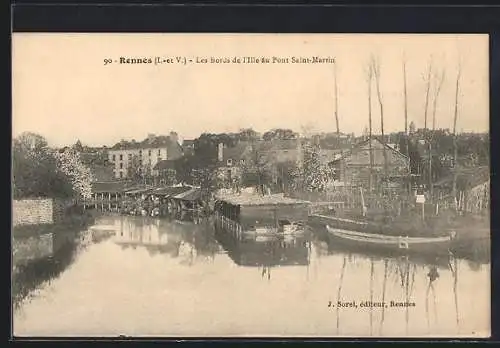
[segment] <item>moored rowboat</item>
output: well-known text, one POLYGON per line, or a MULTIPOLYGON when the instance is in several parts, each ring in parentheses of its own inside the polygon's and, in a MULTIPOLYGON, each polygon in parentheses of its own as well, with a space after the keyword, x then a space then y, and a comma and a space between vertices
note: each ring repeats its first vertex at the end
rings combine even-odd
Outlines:
POLYGON ((448 253, 453 237, 453 233, 447 236, 433 237, 418 237, 394 236, 360 232, 334 228, 327 225, 326 227, 330 238, 342 243, 357 247, 382 249, 403 252, 443 253, 448 253))

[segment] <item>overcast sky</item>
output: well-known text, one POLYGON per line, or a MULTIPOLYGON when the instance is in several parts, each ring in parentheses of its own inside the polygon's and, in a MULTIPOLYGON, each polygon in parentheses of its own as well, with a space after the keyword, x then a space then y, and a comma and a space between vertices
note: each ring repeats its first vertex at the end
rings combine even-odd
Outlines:
MULTIPOLYGON (((407 65, 408 114, 418 127, 424 127, 425 75, 432 56, 434 71, 445 69, 445 80, 438 100, 437 127, 452 128, 457 68, 460 59, 462 70, 459 114, 457 129, 465 131, 489 131, 489 90, 488 37, 484 35, 292 35, 233 34, 25 34, 13 33, 13 136, 25 131, 36 132, 46 137, 51 145, 72 144, 78 139, 88 145, 111 145, 123 138, 141 140, 149 133, 162 134, 177 131, 182 138, 194 138, 203 132, 231 132, 249 126, 261 132, 276 127, 291 128, 298 131, 305 125, 316 131, 335 131, 334 106, 334 70, 332 64, 190 64, 138 65, 114 64, 104 66, 104 58, 137 57, 228 57, 239 56, 296 57, 327 56, 336 58, 339 93, 340 131, 360 134, 368 123, 368 110, 366 72, 371 53, 380 60, 380 85, 384 106, 385 132, 404 130, 403 74, 402 63, 404 54, 407 65)), ((380 113, 375 94, 372 99, 374 132, 380 131, 380 113)), ((433 89, 431 89, 428 124, 432 124, 433 89)))

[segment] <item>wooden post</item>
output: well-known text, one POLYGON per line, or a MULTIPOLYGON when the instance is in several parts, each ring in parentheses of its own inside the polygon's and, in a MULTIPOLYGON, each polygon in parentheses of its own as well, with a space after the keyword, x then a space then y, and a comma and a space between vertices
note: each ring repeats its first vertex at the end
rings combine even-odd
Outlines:
POLYGON ((421 203, 422 205, 422 220, 425 221, 425 203, 421 203))

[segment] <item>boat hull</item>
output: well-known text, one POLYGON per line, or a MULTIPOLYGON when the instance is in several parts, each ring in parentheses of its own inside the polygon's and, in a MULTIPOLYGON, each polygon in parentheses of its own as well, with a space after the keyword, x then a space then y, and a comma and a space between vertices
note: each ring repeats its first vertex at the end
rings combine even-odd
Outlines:
POLYGON ((346 246, 354 250, 377 251, 393 254, 407 254, 412 253, 438 255, 446 255, 450 253, 452 239, 448 236, 443 237, 423 238, 413 238, 402 236, 387 236, 339 229, 327 226, 328 238, 332 244, 346 246))

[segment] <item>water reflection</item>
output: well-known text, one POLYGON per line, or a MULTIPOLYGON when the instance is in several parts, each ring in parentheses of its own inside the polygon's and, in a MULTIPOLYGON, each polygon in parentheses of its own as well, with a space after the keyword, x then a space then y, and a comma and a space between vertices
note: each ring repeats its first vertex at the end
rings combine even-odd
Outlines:
POLYGON ((122 216, 116 219, 118 225, 113 241, 124 249, 130 248, 134 249, 138 247, 144 248, 152 255, 159 254, 163 254, 182 259, 183 264, 191 265, 198 260, 213 260, 214 256, 220 249, 216 242, 211 232, 209 219, 188 214, 176 214, 167 219, 156 219, 148 217, 134 216, 122 216))
MULTIPOLYGON (((463 295, 467 297, 468 305, 460 304, 459 299, 459 281, 458 277, 460 265, 468 263, 450 255, 447 261, 441 260, 437 263, 423 263, 419 260, 415 261, 408 257, 392 258, 384 258, 355 254, 344 254, 342 256, 342 265, 339 271, 338 287, 335 300, 339 303, 353 298, 352 294, 348 295, 349 291, 344 291, 346 278, 360 279, 360 262, 365 270, 368 280, 368 292, 354 297, 365 299, 356 304, 360 307, 364 307, 368 312, 369 336, 397 335, 411 336, 418 332, 422 334, 435 335, 443 327, 454 327, 447 335, 461 334, 460 318, 468 318, 468 325, 472 324, 469 315, 473 310, 470 306, 480 305, 483 310, 487 310, 489 291, 483 287, 481 292, 482 300, 476 301, 472 283, 462 284, 468 287, 468 291, 462 290, 463 295), (404 324, 404 331, 395 332, 394 327, 385 328, 384 324, 388 312, 392 318, 390 326, 394 324, 394 317, 399 316, 404 324), (420 325, 425 318, 426 330, 420 325), (420 310, 423 301, 425 313, 420 310), (378 320, 378 332, 374 331, 378 320)), ((353 325, 348 319, 341 317, 351 315, 342 306, 336 306, 336 328, 337 334, 344 334, 340 324, 353 325)), ((470 275, 474 268, 469 268, 463 271, 470 275)), ((486 314, 482 321, 488 323, 486 314)), ((334 257, 341 254, 330 254, 334 257)), ((486 281, 484 287, 490 285, 486 281)), ((477 318, 477 312, 473 317, 477 318)))
POLYGON ((35 292, 44 284, 50 284, 52 280, 56 278, 69 268, 79 254, 83 251, 90 245, 100 243, 111 236, 108 232, 90 229, 85 231, 69 231, 58 233, 53 236, 53 244, 61 247, 50 257, 32 261, 22 265, 17 266, 12 275, 12 297, 14 308, 18 308, 24 301, 30 300, 31 296, 35 292))
POLYGON ((236 235, 217 227, 215 236, 217 240, 234 263, 239 266, 258 267, 261 272, 261 277, 270 280, 272 268, 279 266, 308 266, 311 246, 309 236, 307 235, 267 235, 262 235, 246 234, 236 235))
MULTIPOLYGON (((193 214, 182 214, 163 219, 135 216, 102 216, 90 230, 75 238, 74 247, 57 267, 44 265, 30 271, 37 280, 39 292, 31 291, 33 298, 14 313, 14 329, 18 335, 94 335, 219 336, 258 335, 267 336, 423 336, 488 335, 490 325, 489 264, 455 258, 451 256, 438 258, 393 257, 389 255, 354 252, 327 243, 316 234, 299 236, 269 236, 245 235, 238 237, 214 229, 213 220, 193 214), (52 279, 51 284, 40 279, 52 279)), ((29 277, 17 279, 17 287, 30 285, 29 277)))

